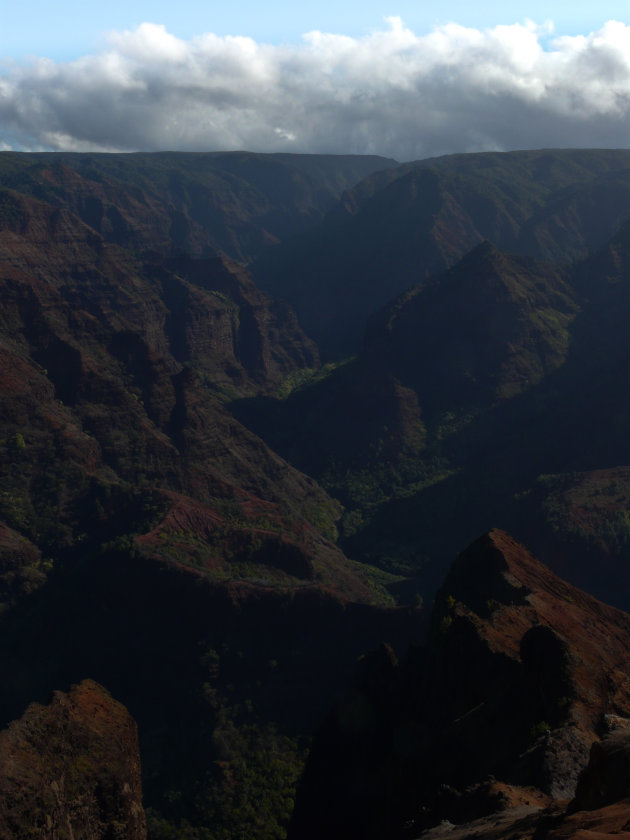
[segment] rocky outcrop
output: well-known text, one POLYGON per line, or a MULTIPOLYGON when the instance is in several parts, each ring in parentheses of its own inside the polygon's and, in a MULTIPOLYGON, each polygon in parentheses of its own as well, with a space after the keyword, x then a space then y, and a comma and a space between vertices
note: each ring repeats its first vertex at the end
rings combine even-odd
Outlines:
POLYGON ((420 834, 421 840, 464 840, 473 836, 499 840, 510 838, 535 838, 539 840, 573 840, 573 838, 607 840, 627 836, 630 828, 630 743, 626 719, 616 718, 615 725, 621 727, 593 744, 588 764, 580 778, 575 798, 568 804, 562 800, 550 801, 537 795, 532 789, 507 788, 494 782, 493 788, 501 788, 502 801, 500 809, 488 816, 472 820, 447 819, 420 834))
MULTIPOLYGON (((558 579, 505 532, 491 531, 472 544, 453 565, 434 607, 428 646, 399 663, 379 653, 365 661, 348 695, 336 708, 316 738, 298 796, 291 837, 410 837, 442 821, 461 824, 513 807, 530 806, 534 811, 574 796, 579 775, 589 761, 590 746, 600 738, 603 715, 622 720, 630 714, 630 617, 600 602, 558 579)), ((575 807, 597 807, 625 794, 627 753, 614 745, 628 740, 625 732, 592 749, 591 770, 581 780, 575 807), (611 797, 592 791, 600 784, 608 785, 611 797), (607 756, 607 770, 598 770, 597 756, 607 756)))
POLYGON ((630 721, 626 721, 626 727, 614 731, 592 745, 588 765, 580 777, 575 797, 571 805, 572 810, 595 810, 630 797, 630 721))
MULTIPOLYGON (((148 823, 159 814, 169 823, 172 835, 184 819, 202 833, 226 826, 246 807, 242 825, 265 825, 265 819, 278 818, 278 812, 260 811, 283 785, 292 802, 293 780, 285 763, 289 740, 305 743, 343 686, 360 653, 387 638, 398 652, 425 635, 424 614, 417 609, 375 607, 341 598, 332 587, 305 580, 294 586, 216 579, 189 565, 161 561, 124 550, 124 543, 81 564, 62 564, 22 611, 14 610, 4 618, 0 640, 0 669, 3 689, 0 698, 0 721, 15 719, 32 698, 48 698, 51 686, 71 684, 89 673, 131 709, 138 726, 143 774, 143 793, 148 823), (279 734, 274 749, 262 738, 269 725, 279 734)), ((271 578, 270 572, 259 567, 257 575, 271 578)), ((178 522, 184 526, 183 511, 177 510, 178 522)))
POLYGON ((20 840, 29 837, 45 840, 146 840, 146 830, 142 799, 137 733, 135 723, 125 708, 118 703, 98 684, 87 680, 66 693, 56 692, 48 706, 31 705, 22 717, 0 733, 0 836, 6 840, 20 840))

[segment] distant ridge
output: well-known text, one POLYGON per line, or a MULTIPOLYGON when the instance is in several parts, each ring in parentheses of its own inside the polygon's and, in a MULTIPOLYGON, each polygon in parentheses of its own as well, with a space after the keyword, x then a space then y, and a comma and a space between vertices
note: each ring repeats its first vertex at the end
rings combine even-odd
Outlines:
POLYGON ((248 262, 269 244, 305 230, 319 222, 343 192, 374 171, 398 165, 393 160, 374 156, 346 155, 300 155, 235 152, 72 153, 60 152, 23 153, 1 152, 0 157, 0 184, 72 210, 108 240, 138 250, 179 251, 195 257, 217 250, 238 261, 248 262))
POLYGON ((409 287, 454 265, 465 253, 485 239, 501 250, 556 262, 571 262, 604 244, 630 216, 630 150, 544 150, 534 151, 453 155, 410 163, 370 176, 345 194, 321 226, 298 242, 288 242, 262 256, 254 274, 258 284, 293 304, 305 329, 319 344, 326 358, 357 352, 368 316, 409 287))

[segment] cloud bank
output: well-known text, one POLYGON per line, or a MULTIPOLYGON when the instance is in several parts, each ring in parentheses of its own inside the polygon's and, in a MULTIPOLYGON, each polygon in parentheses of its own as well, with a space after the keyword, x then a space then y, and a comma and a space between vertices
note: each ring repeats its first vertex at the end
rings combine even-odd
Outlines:
POLYGON ((610 20, 602 29, 584 36, 551 38, 551 27, 526 23, 481 30, 450 24, 418 37, 397 18, 390 18, 385 29, 360 39, 311 31, 299 46, 271 46, 242 37, 220 37, 208 33, 186 42, 170 35, 163 26, 147 23, 132 31, 110 33, 106 51, 63 64, 40 58, 27 65, 6 64, 0 70, 0 149, 98 151, 239 149, 323 153, 379 153, 402 161, 457 151, 551 147, 630 147, 630 26, 610 20))

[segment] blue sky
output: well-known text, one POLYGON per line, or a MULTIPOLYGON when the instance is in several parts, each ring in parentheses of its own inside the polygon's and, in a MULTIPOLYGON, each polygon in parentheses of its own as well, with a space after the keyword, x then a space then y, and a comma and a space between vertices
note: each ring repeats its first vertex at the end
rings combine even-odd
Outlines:
POLYGON ((305 9, 292 0, 214 2, 109 0, 98 5, 76 0, 32 1, 27 4, 4 4, 0 34, 0 150, 146 151, 169 150, 195 151, 239 149, 268 152, 377 153, 402 161, 455 152, 551 147, 630 147, 630 5, 625 2, 572 3, 424 2, 368 0, 358 3, 324 1, 305 9))
POLYGON ((298 43, 302 34, 314 29, 358 37, 380 28, 387 17, 398 16, 417 34, 427 33, 435 26, 453 21, 462 25, 482 28, 531 20, 541 24, 550 17, 554 21, 556 34, 585 34, 601 27, 607 20, 614 19, 630 24, 630 5, 627 1, 589 2, 482 2, 472 3, 461 0, 442 0, 438 3, 403 0, 364 0, 360 2, 340 2, 333 0, 322 0, 317 4, 300 4, 292 0, 266 0, 265 4, 252 0, 234 0, 230 2, 196 2, 192 0, 111 0, 99 4, 76 0, 31 0, 27 3, 5 3, 2 12, 2 28, 0 34, 0 56, 21 60, 33 55, 43 56, 58 60, 68 60, 102 48, 105 34, 111 30, 134 29, 143 22, 161 23, 173 34, 186 40, 206 32, 222 35, 242 35, 270 43, 298 43))

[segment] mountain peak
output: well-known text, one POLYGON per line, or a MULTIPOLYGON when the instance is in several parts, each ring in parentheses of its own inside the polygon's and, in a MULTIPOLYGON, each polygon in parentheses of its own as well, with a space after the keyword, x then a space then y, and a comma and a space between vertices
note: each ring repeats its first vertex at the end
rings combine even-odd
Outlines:
POLYGON ((524 581, 529 579, 528 570, 535 561, 523 546, 519 545, 508 533, 494 528, 478 538, 455 560, 442 588, 454 598, 462 601, 477 611, 486 612, 489 600, 496 604, 507 605, 524 602, 526 597, 532 590, 524 581))
POLYGON ((574 795, 580 773, 588 763, 591 744, 599 738, 607 719, 630 717, 630 696, 625 675, 630 673, 630 616, 603 604, 559 579, 506 532, 492 529, 475 541, 457 558, 436 601, 427 652, 412 651, 400 665, 377 669, 382 652, 371 669, 387 684, 354 683, 314 743, 297 804, 292 837, 407 837, 443 820, 461 824, 528 803, 530 815, 557 800, 564 804, 574 795), (348 726, 348 709, 366 710, 348 726), (338 813, 322 813, 321 802, 334 803, 338 813))
POLYGON ((31 704, 22 717, 0 733, 0 832, 3 837, 14 838, 34 835, 53 837, 79 836, 87 840, 97 840, 104 837, 146 840, 146 828, 143 808, 136 723, 125 707, 113 699, 103 687, 91 680, 85 680, 67 693, 55 691, 49 705, 31 704))

